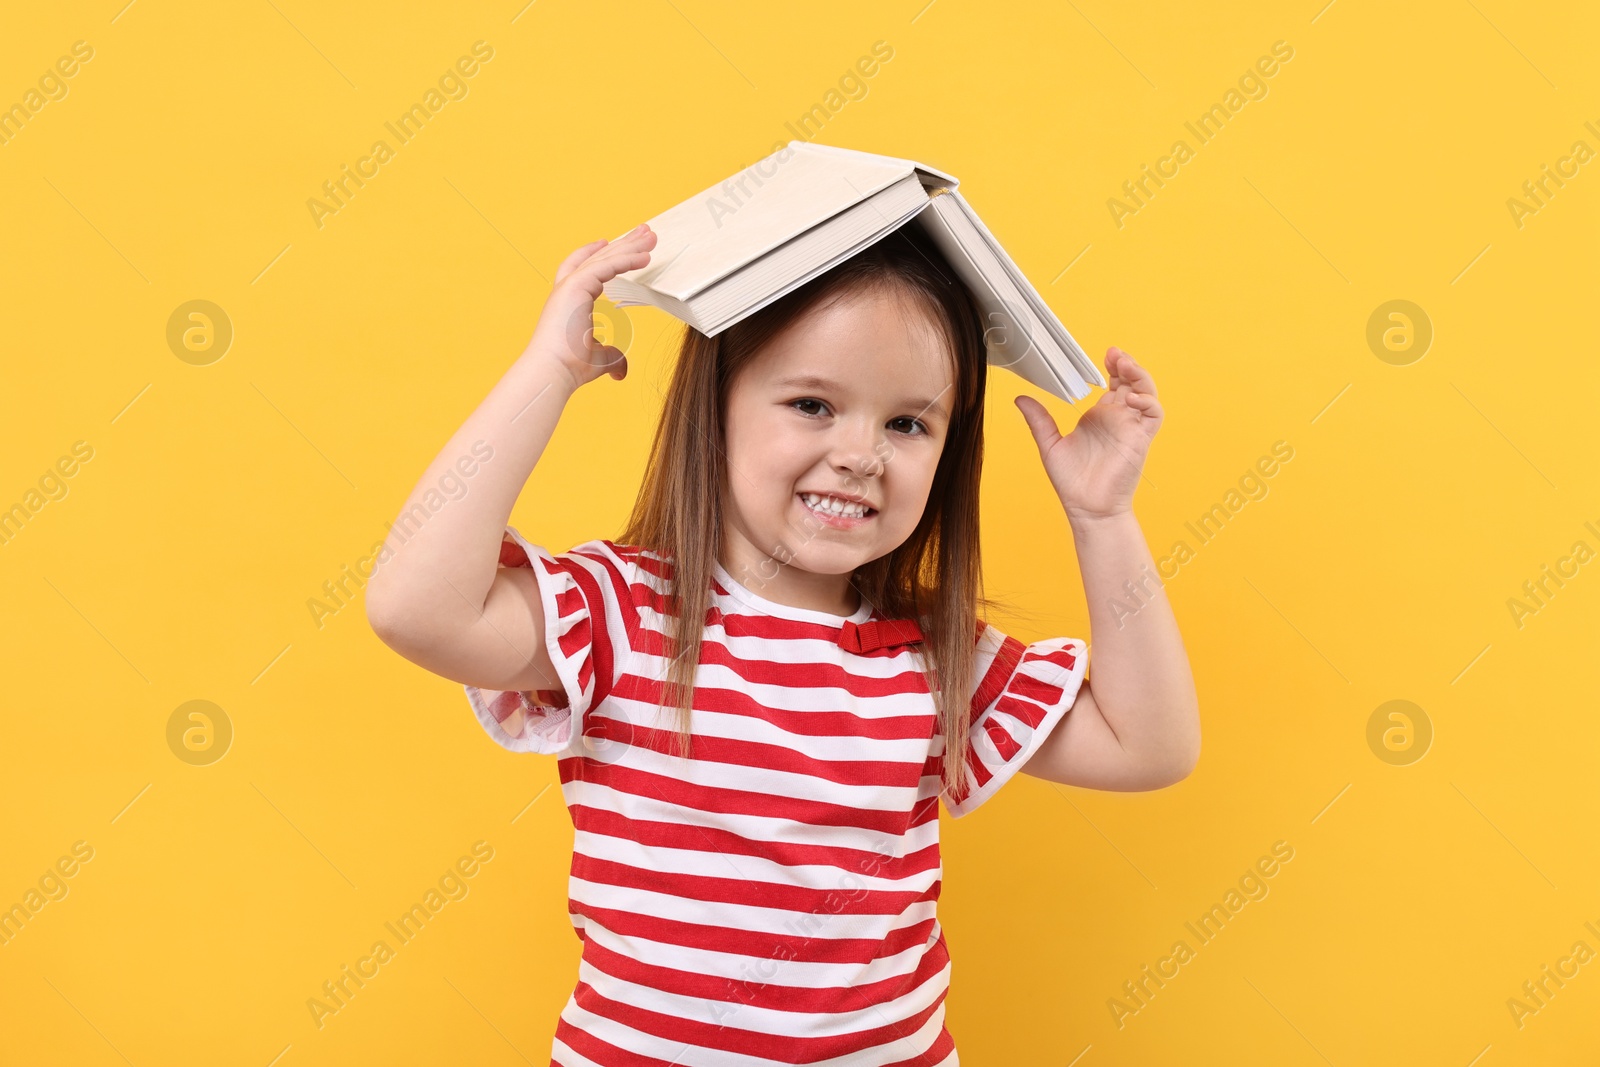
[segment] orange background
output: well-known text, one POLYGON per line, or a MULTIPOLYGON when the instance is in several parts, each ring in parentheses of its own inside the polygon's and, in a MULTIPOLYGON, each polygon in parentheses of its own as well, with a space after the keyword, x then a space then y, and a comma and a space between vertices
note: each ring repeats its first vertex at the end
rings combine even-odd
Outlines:
MULTIPOLYGON (((460 687, 402 661, 369 632, 358 595, 319 619, 307 605, 373 548, 428 462, 523 348, 560 258, 586 240, 612 236, 765 155, 816 104, 827 119, 805 137, 924 161, 947 171, 1096 361, 1116 343, 1153 368, 1167 413, 1135 505, 1156 558, 1191 549, 1167 579, 1201 693, 1205 743, 1198 771, 1176 788, 1123 796, 1018 778, 973 818, 946 823, 943 916, 955 962, 948 1020, 965 1063, 1555 1064, 1600 1045, 1600 970, 1586 964, 1520 1026, 1507 1002, 1583 943, 1600 950, 1594 709, 1600 495, 1588 425, 1596 386, 1592 315, 1600 178, 1572 146, 1600 149, 1592 11, 1504 3, 1237 5, 1224 14, 1186 4, 810 4, 787 11, 720 2, 468 4, 411 13, 280 0, 239 6, 111 1, 18 9, 0 37, 0 104, 41 102, 0 144, 0 189, 7 203, 0 509, 23 508, 0 544, 0 595, 10 617, 0 907, 56 891, 0 949, 6 1063, 543 1063, 579 956, 563 893, 572 837, 552 759, 503 752, 475 724, 460 687), (481 841, 493 852, 426 928, 319 1029, 305 1005, 481 841), (494 53, 338 212, 316 221, 307 205, 480 40, 494 53), (1186 930, 1281 841, 1294 853, 1208 945, 1186 930), (232 733, 222 759, 196 766, 168 726, 195 699, 232 733), (189 300, 214 303, 233 334, 181 359, 167 324, 189 300), (1183 938, 1194 957, 1120 1026, 1110 1001, 1183 938), (1120 225, 1109 203, 1183 139, 1191 156, 1120 225), (1549 565, 1569 576, 1519 622, 1509 603, 1549 565), (1507 205, 1549 165, 1570 176, 1531 213, 1507 205), (1204 144, 1185 127, 1238 88, 1236 113, 1204 144), (879 40, 893 56, 830 97, 879 40), (1257 83, 1246 76, 1281 40, 1293 54, 1257 83), (1293 451, 1268 479, 1248 475, 1279 441, 1293 451), (93 53, 57 82, 47 76, 79 40, 93 53), (1203 543, 1188 528, 1217 504, 1227 521, 1203 543), (1370 721, 1393 699, 1411 702, 1407 720, 1370 721)), ((619 530, 641 473, 677 324, 634 308, 628 380, 599 382, 576 397, 511 520, 554 550, 619 530)), ((1020 637, 1091 634, 1069 532, 1011 396, 1034 389, 996 373, 984 500, 989 587, 1025 614, 995 621, 1020 637)))

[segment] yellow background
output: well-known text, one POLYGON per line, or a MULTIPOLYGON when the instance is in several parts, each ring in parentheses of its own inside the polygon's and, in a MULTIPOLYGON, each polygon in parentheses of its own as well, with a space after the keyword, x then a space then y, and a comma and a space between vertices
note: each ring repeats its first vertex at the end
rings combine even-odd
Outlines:
MULTIPOLYGON (((94 454, 0 551, 8 651, 0 905, 17 902, 81 839, 95 854, 0 953, 6 1063, 542 1064, 579 957, 563 895, 572 838, 552 759, 503 752, 476 726, 459 686, 413 667, 377 642, 357 601, 317 625, 306 603, 371 549, 431 458, 522 350, 560 258, 582 242, 615 235, 764 155, 880 39, 895 52, 814 139, 912 158, 946 169, 1096 361, 1117 343, 1153 368, 1167 412, 1135 504, 1157 558, 1183 539, 1196 551, 1168 584, 1201 692, 1205 747, 1196 774, 1166 791, 1122 796, 1018 778, 970 820, 946 821, 944 919, 955 962, 948 1022, 966 1064, 1549 1064, 1587 1062, 1600 1045, 1600 963, 1591 962, 1519 1028, 1506 1002, 1600 926, 1594 655, 1600 564, 1591 562, 1519 628, 1506 603, 1600 524, 1591 409, 1600 164, 1589 163, 1519 228, 1506 203, 1600 124, 1593 13, 1504 3, 1109 4, 827 3, 779 10, 705 0, 345 8, 287 0, 224 5, 115 1, 17 8, 0 37, 0 105, 18 101, 78 39, 95 54, 0 152, 5 228, 0 508, 18 504, 79 440, 94 454), (495 850, 469 887, 319 1030, 305 1005, 480 839, 495 850), (453 100, 321 229, 305 206, 480 39, 495 52, 453 100), (1295 849, 1268 887, 1120 1029, 1106 1003, 1156 960, 1278 840, 1295 849), (176 759, 165 732, 176 708, 196 698, 218 704, 235 731, 229 752, 208 767, 176 759), (168 316, 194 298, 219 304, 236 332, 224 358, 194 367, 167 347, 168 316), (1368 317, 1395 298, 1421 306, 1435 333, 1423 359, 1391 366, 1366 344, 1368 317), (1396 767, 1367 746, 1368 718, 1396 698, 1419 705, 1435 735, 1422 760, 1396 767), (1208 145, 1185 130, 1281 39, 1295 52, 1208 145), (1207 545, 1186 530, 1282 440, 1294 455, 1207 545), (1182 138, 1196 155, 1120 229, 1106 203, 1182 138)), ((556 550, 618 531, 638 483, 677 324, 635 308, 630 377, 581 391, 511 518, 556 550)), ((1034 389, 995 373, 984 502, 989 586, 1029 614, 995 620, 1022 637, 1091 634, 1069 532, 1011 396, 1034 389)))

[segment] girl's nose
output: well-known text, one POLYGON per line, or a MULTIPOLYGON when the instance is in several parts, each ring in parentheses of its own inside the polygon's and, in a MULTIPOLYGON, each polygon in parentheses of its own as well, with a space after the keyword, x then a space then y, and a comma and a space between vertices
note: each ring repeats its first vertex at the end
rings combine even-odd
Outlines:
POLYGON ((878 451, 878 444, 881 437, 877 426, 869 424, 853 427, 840 427, 833 443, 832 464, 840 471, 863 477, 871 477, 881 473, 883 460, 878 451))

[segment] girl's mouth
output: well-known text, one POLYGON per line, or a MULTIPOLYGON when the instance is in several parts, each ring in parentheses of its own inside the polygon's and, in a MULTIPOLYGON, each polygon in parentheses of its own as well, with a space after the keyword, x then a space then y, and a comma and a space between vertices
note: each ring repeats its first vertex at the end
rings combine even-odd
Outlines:
POLYGON ((876 509, 823 494, 799 493, 797 497, 807 512, 823 525, 839 529, 852 529, 863 525, 877 515, 876 509))

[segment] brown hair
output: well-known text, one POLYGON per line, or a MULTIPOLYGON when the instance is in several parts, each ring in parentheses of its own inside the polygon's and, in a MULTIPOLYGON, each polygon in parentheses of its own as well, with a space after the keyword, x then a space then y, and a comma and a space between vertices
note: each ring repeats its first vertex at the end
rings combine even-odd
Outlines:
POLYGON ((979 489, 982 461, 986 363, 982 319, 970 293, 918 225, 910 223, 711 338, 686 325, 639 496, 619 542, 648 549, 671 561, 670 612, 677 617, 666 643, 672 661, 661 692, 677 706, 680 753, 690 744, 690 710, 716 553, 721 545, 725 479, 724 416, 731 383, 768 342, 812 309, 851 293, 880 292, 896 299, 904 314, 919 310, 940 335, 953 359, 954 396, 952 416, 921 521, 902 546, 856 570, 850 579, 864 600, 888 618, 915 618, 924 633, 923 666, 945 741, 944 780, 956 794, 964 789, 978 609, 997 603, 983 596, 979 531, 979 489))

